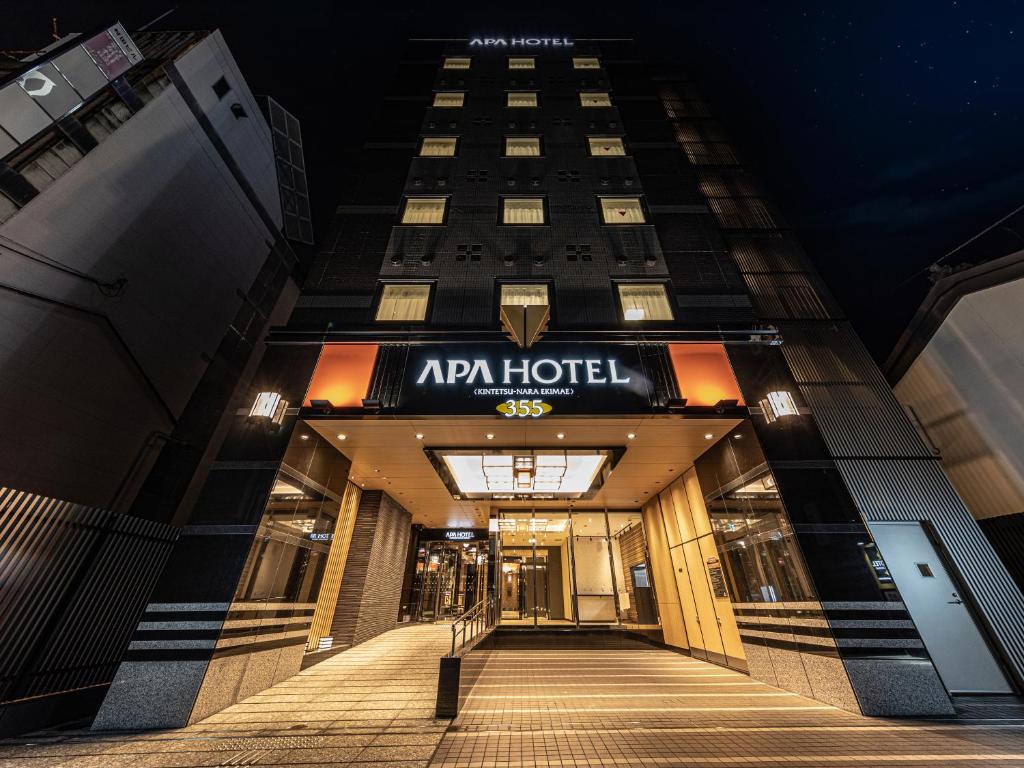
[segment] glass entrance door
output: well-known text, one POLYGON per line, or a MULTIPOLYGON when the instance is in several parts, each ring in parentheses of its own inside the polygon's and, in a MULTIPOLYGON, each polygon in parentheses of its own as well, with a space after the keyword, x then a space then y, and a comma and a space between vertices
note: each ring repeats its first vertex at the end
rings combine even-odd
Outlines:
POLYGON ((416 616, 419 621, 434 621, 456 618, 473 606, 486 595, 487 554, 482 542, 456 544, 448 542, 426 542, 422 548, 417 570, 421 584, 416 616))

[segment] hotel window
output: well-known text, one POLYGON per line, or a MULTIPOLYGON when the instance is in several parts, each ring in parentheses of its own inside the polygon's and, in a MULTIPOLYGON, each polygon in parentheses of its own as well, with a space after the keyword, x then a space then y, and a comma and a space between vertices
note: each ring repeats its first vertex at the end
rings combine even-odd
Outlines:
POLYGON ((543 198, 502 198, 502 223, 512 225, 536 225, 545 223, 545 207, 543 198))
POLYGON ((589 150, 592 156, 624 156, 626 153, 622 139, 617 137, 588 137, 589 150))
POLYGON ((465 94, 462 92, 435 92, 434 97, 433 106, 443 108, 455 108, 464 106, 464 98, 465 94))
POLYGON ((425 284, 385 284, 382 290, 375 320, 380 321, 420 321, 425 320, 430 292, 430 286, 425 284))
POLYGON ((597 57, 572 57, 573 69, 599 69, 601 65, 597 57))
POLYGON ((508 157, 531 156, 542 156, 540 137, 505 137, 504 156, 508 157))
POLYGON ((401 220, 401 224, 443 224, 445 217, 447 198, 443 197, 433 197, 431 198, 410 198, 406 200, 401 220))
POLYGON ((534 305, 549 305, 548 288, 547 284, 520 284, 508 283, 501 285, 500 304, 505 305, 523 306, 534 305))
POLYGON ((612 106, 609 94, 606 92, 582 92, 579 94, 580 100, 581 107, 608 107, 612 106))
POLYGON ((602 220, 604 224, 616 225, 621 224, 645 224, 645 216, 640 199, 636 197, 623 198, 601 197, 600 201, 602 220))
POLYGON ((470 69, 471 61, 470 57, 445 57, 443 67, 443 69, 470 69))
POLYGON ((637 284, 619 283, 618 290, 624 320, 629 321, 662 320, 672 320, 673 318, 664 284, 637 284))
POLYGON ((427 137, 422 139, 419 156, 424 157, 453 157, 456 155, 457 141, 457 137, 427 137))
POLYGON ((538 96, 537 92, 509 92, 507 95, 506 107, 538 107, 538 96))
POLYGON ((535 57, 510 57, 508 60, 508 69, 528 69, 530 70, 535 69, 535 57))

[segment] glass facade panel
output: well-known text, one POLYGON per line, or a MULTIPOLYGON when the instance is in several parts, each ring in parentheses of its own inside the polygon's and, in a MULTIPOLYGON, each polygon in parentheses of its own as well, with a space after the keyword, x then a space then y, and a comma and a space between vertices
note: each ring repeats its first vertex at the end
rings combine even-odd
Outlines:
POLYGON ((402 224, 444 224, 447 198, 438 197, 436 198, 410 198, 406 200, 401 221, 402 224))
POLYGON ((538 94, 535 92, 511 92, 507 94, 506 106, 515 108, 528 107, 538 107, 538 94))
POLYGON ((453 137, 429 137, 423 139, 421 145, 419 153, 421 157, 452 157, 456 155, 457 138, 453 137))
POLYGON ((442 108, 456 108, 464 106, 464 92, 438 92, 434 94, 434 100, 432 106, 442 108))
POLYGON ((588 143, 591 156, 625 156, 626 153, 622 139, 617 137, 588 137, 588 143))
POLYGON ((645 215, 639 198, 611 198, 607 197, 600 199, 602 219, 602 223, 618 225, 639 224, 645 223, 645 215))
POLYGON ((501 285, 500 304, 505 305, 527 306, 532 305, 545 305, 549 303, 548 288, 547 284, 520 284, 511 283, 501 285))
POLYGON ((502 224, 545 224, 544 202, 542 198, 505 198, 502 202, 502 224))
POLYGON ((541 145, 539 137, 506 137, 505 142, 504 154, 509 157, 522 156, 541 156, 541 145))
POLYGON ((609 94, 606 92, 585 92, 580 94, 580 103, 582 107, 608 107, 612 106, 609 94))
POLYGON ((431 286, 422 284, 412 284, 406 285, 390 284, 384 286, 381 296, 376 317, 377 321, 421 321, 425 319, 431 286))
POLYGON ((664 320, 672 320, 672 314, 664 284, 619 284, 618 289, 624 320, 631 321, 664 320))

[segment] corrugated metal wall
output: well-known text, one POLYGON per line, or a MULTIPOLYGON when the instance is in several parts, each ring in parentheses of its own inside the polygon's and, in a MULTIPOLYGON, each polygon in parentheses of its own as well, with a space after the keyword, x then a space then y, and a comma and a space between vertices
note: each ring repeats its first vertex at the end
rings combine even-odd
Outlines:
POLYGON ((0 704, 109 684, 151 590, 162 569, 178 532, 166 525, 9 488, 0 488, 0 704))

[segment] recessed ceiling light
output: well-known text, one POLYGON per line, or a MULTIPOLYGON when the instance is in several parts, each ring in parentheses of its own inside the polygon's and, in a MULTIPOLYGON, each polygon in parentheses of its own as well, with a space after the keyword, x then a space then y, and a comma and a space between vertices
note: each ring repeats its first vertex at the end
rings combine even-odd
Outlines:
POLYGON ((736 440, 742 439, 743 435, 738 433, 733 435, 734 439, 738 439, 736 440))
POLYGON ((301 436, 300 434, 300 439, 304 440, 308 440, 309 439, 309 435, 307 434, 302 434, 301 436))
POLYGON ((415 436, 417 440, 422 440, 424 437, 425 436, 421 433, 417 433, 415 436))
POLYGON ((494 434, 492 433, 487 433, 486 435, 486 439, 491 440, 494 438, 494 434))
POLYGON ((713 434, 711 433, 707 433, 704 435, 704 439, 709 440, 713 438, 713 434))
POLYGON ((381 470, 379 468, 375 468, 374 471, 376 473, 380 473, 381 470))
POLYGON ((636 434, 631 432, 627 434, 627 439, 634 439, 636 436, 636 434))
POLYGON ((342 440, 342 441, 347 439, 347 435, 345 434, 338 434, 337 437, 338 440, 342 440))
POLYGON ((559 440, 564 439, 565 435, 564 433, 557 433, 556 436, 559 440))

